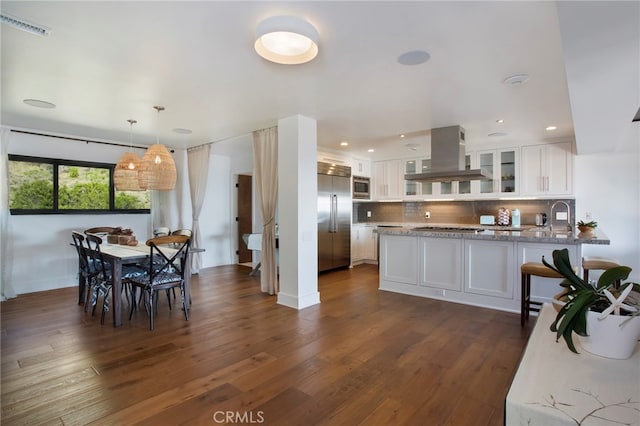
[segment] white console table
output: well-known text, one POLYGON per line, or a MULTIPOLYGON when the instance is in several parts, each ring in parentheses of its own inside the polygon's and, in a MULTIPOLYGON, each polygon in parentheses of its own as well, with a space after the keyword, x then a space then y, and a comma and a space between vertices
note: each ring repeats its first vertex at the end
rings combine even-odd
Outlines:
POLYGON ((640 425, 640 345, 636 347, 632 357, 626 360, 616 360, 595 356, 583 350, 579 345, 578 338, 573 339, 580 354, 571 352, 562 338, 556 343, 554 333, 550 331, 549 327, 555 318, 556 313, 551 305, 545 304, 538 318, 506 399, 505 414, 505 422, 506 426, 517 425, 545 426, 554 425, 615 425, 619 424, 640 425))

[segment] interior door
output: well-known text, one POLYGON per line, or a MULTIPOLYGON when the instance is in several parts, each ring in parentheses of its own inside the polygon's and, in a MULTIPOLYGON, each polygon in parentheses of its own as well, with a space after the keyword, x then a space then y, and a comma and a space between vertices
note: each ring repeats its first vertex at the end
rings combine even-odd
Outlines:
POLYGON ((252 233, 252 176, 248 175, 238 175, 237 192, 237 210, 238 218, 237 222, 238 236, 238 263, 247 263, 252 262, 252 251, 248 249, 242 238, 244 234, 252 233))

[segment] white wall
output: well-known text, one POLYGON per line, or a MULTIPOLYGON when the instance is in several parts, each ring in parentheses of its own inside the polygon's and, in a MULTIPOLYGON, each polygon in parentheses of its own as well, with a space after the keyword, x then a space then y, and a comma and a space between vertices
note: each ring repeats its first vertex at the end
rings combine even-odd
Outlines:
MULTIPOLYGON (((84 229, 96 226, 119 226, 131 228, 138 237, 147 236, 151 225, 149 214, 107 214, 103 215, 10 215, 8 219, 8 234, 0 237, 8 239, 8 252, 12 254, 10 285, 17 294, 67 287, 77 285, 77 254, 71 244, 70 231, 84 229)), ((96 162, 115 163, 127 148, 23 134, 12 132, 9 141, 8 153, 13 154, 96 162)))
POLYGON ((597 221, 601 230, 611 239, 611 245, 605 246, 585 245, 583 251, 584 256, 602 256, 616 259, 633 269, 629 280, 640 283, 640 151, 637 147, 640 143, 640 123, 631 126, 624 146, 611 153, 586 154, 575 156, 575 187, 577 218, 585 218, 587 211, 591 213, 593 220, 597 221))

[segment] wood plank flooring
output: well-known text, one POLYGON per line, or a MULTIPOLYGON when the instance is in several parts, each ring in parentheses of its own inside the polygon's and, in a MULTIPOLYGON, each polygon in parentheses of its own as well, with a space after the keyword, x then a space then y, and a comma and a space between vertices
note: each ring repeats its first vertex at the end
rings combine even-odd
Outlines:
POLYGON ((320 275, 319 286, 322 303, 299 311, 275 304, 277 298, 260 293, 258 277, 247 276, 251 268, 235 265, 203 269, 192 281, 193 305, 188 323, 179 309, 170 310, 162 296, 154 331, 149 331, 147 313, 139 311, 119 329, 100 324, 98 313, 94 318, 75 303, 78 291, 72 288, 29 294, 1 303, 1 425, 202 425, 233 424, 300 425, 502 425, 505 397, 532 327, 520 328, 519 315, 379 291, 377 267, 370 264, 320 275))

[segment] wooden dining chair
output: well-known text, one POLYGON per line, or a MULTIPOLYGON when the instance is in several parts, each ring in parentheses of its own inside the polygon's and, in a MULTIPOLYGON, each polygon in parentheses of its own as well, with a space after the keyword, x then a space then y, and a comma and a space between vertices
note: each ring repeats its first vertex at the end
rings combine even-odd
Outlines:
MULTIPOLYGON (((145 298, 145 304, 150 320, 150 330, 154 330, 154 313, 157 309, 157 293, 161 290, 168 290, 179 287, 185 319, 189 320, 188 306, 185 293, 185 271, 191 240, 188 236, 176 235, 167 236, 157 237, 147 240, 146 244, 149 248, 149 258, 147 275, 140 277, 131 278, 132 298, 135 298, 135 288, 141 288, 145 298)), ((134 307, 132 303, 129 319, 132 318, 134 307)), ((169 298, 169 307, 171 311, 171 302, 169 298)))

